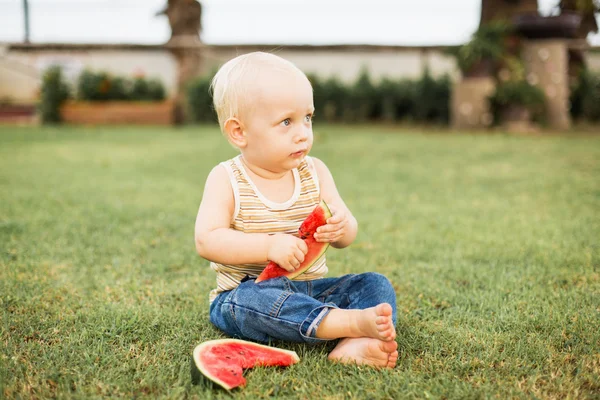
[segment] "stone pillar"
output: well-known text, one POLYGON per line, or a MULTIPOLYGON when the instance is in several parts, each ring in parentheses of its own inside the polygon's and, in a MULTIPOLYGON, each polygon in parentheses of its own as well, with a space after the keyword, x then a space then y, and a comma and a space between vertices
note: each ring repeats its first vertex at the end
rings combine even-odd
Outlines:
POLYGON ((452 91, 451 106, 451 115, 452 127, 458 129, 480 129, 489 127, 493 122, 493 116, 491 112, 488 97, 494 94, 496 85, 493 78, 489 77, 480 77, 476 78, 465 78, 455 84, 452 91))
POLYGON ((571 120, 569 106, 569 98, 570 94, 568 72, 568 55, 567 40, 561 39, 546 39, 542 40, 529 40, 523 43, 523 58, 525 65, 526 78, 529 83, 540 87, 546 93, 546 115, 549 126, 555 129, 569 129, 571 125, 571 120))

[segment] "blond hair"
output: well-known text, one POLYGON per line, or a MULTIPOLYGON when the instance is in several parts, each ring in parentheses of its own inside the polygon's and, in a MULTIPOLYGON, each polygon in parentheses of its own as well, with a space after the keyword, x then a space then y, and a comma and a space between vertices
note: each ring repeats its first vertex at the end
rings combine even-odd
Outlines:
POLYGON ((242 55, 234 58, 222 65, 213 79, 210 87, 212 95, 214 107, 217 113, 219 123, 222 131, 224 128, 224 124, 229 118, 239 117, 241 112, 245 109, 251 96, 249 90, 258 77, 261 72, 264 73, 266 69, 276 70, 291 71, 304 75, 304 73, 291 62, 273 54, 262 52, 254 52, 242 55))

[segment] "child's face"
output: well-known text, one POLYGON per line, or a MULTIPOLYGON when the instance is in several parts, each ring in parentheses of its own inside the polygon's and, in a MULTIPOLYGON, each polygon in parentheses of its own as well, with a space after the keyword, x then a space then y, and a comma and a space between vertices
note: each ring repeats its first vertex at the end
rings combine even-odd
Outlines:
POLYGON ((255 84, 255 88, 248 111, 244 113, 243 122, 247 141, 247 145, 241 149, 243 156, 248 162, 273 172, 284 172, 298 167, 311 148, 313 143, 312 118, 314 110, 312 88, 306 77, 298 72, 277 70, 261 73, 255 84))

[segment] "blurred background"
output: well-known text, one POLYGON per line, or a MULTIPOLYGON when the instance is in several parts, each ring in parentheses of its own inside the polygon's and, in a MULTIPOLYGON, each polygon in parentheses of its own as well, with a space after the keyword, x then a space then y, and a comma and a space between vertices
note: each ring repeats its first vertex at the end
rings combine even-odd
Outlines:
MULTIPOLYGON (((526 81, 545 90, 547 103, 545 112, 528 105, 531 117, 519 119, 519 112, 512 110, 508 119, 540 121, 553 128, 568 129, 572 120, 581 117, 585 94, 573 99, 582 82, 596 82, 592 76, 581 77, 582 68, 592 73, 600 70, 600 37, 597 24, 599 2, 595 0, 513 0, 401 1, 375 0, 368 3, 336 0, 262 0, 249 2, 240 0, 169 1, 163 0, 0 0, 0 121, 34 121, 42 97, 43 75, 51 66, 59 67, 68 93, 52 95, 59 99, 100 100, 173 100, 169 115, 155 123, 201 122, 211 119, 210 100, 203 95, 209 75, 225 61, 239 54, 256 50, 273 51, 294 62, 311 77, 315 86, 315 101, 327 109, 328 119, 334 121, 356 113, 356 108, 363 108, 366 120, 400 120, 413 117, 420 112, 403 105, 411 100, 397 94, 419 91, 417 83, 409 91, 407 80, 419 81, 423 76, 437 81, 436 97, 443 97, 439 105, 432 105, 428 122, 447 123, 459 128, 484 128, 501 121, 495 101, 503 101, 504 93, 490 103, 486 100, 495 93, 497 81, 526 81), (349 98, 345 84, 372 93, 372 97, 354 93, 356 106, 339 104, 338 98, 349 98), (552 53, 542 60, 545 66, 533 66, 524 59, 524 53, 552 53), (483 59, 494 63, 489 71, 469 73, 469 68, 483 59), (204 81, 196 82, 197 94, 190 94, 189 87, 197 77, 205 77, 204 81), (549 73, 545 83, 541 69, 552 69, 554 64, 558 71, 549 73), (462 81, 473 78, 490 77, 495 81, 462 81), (113 87, 112 94, 90 92, 90 87, 106 92, 113 87), (473 85, 480 94, 471 95, 473 85), (557 113, 561 115, 555 122, 552 117, 557 113)), ((49 121, 65 119, 70 122, 70 112, 55 111, 49 121)), ((528 96, 529 87, 516 87, 518 102, 528 96)), ((131 116, 127 120, 133 123, 145 119, 131 116)))

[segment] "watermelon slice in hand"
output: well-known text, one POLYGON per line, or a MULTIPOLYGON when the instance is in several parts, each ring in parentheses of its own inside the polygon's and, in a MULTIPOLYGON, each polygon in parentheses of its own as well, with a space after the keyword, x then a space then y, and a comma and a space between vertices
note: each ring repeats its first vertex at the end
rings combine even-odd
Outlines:
POLYGON ((245 385, 246 381, 242 374, 244 369, 260 366, 289 366, 298 362, 299 358, 296 352, 236 339, 210 340, 200 344, 193 350, 192 369, 192 383, 198 384, 202 375, 224 388, 228 390, 245 385))
POLYGON ((320 204, 313 211, 304 221, 299 229, 299 237, 304 240, 308 247, 308 251, 303 262, 294 271, 290 272, 282 268, 274 262, 269 263, 255 281, 257 283, 270 279, 283 276, 292 279, 308 270, 324 254, 330 243, 322 243, 315 240, 313 234, 316 232, 317 228, 326 224, 327 219, 331 217, 332 215, 325 201, 321 200, 320 204))

